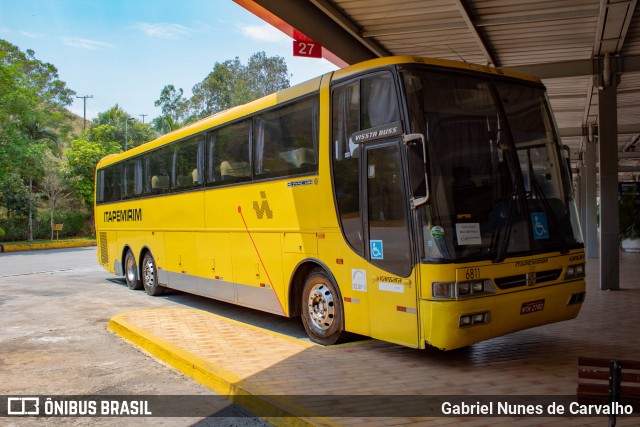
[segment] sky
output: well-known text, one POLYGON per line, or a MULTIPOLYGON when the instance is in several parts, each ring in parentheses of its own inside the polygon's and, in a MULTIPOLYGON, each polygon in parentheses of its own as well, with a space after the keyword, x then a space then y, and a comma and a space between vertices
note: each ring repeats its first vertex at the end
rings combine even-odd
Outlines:
MULTIPOLYGON (((0 38, 14 44, 23 52, 32 48, 37 59, 54 65, 58 69, 59 77, 78 96, 93 95, 86 100, 86 119, 91 119, 117 104, 133 117, 147 122, 160 115, 160 109, 153 106, 164 86, 170 84, 183 89, 187 97, 191 96, 191 88, 205 78, 212 70, 215 63, 238 57, 244 65, 252 54, 263 51, 269 56, 282 56, 288 65, 291 86, 337 68, 325 59, 292 57, 292 39, 230 0, 0 0, 0 38)), ((83 99, 76 98, 69 110, 83 116, 83 99)))

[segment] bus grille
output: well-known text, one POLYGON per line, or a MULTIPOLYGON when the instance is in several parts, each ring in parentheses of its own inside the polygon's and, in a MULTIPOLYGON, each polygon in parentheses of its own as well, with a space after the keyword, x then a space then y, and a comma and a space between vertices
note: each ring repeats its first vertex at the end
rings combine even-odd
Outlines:
MULTIPOLYGON (((527 274, 520 274, 522 275, 517 275, 499 278, 495 278, 496 285, 501 289, 510 289, 523 286, 527 286, 527 274)), ((555 270, 539 271, 531 274, 535 274, 535 284, 543 283, 557 280, 560 276, 562 272, 562 269, 553 269, 555 270)))
POLYGON ((106 232, 101 232, 99 237, 100 243, 100 251, 101 261, 103 265, 108 265, 109 261, 108 255, 107 234, 106 232))

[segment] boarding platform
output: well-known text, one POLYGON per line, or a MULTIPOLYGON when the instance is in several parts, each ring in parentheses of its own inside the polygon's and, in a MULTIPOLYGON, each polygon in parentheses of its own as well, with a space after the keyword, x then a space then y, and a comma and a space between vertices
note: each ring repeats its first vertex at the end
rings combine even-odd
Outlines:
MULTIPOLYGON (((511 426, 515 425, 588 426, 607 425, 607 417, 578 416, 548 417, 503 416, 490 418, 473 416, 432 416, 409 406, 421 403, 418 396, 489 396, 508 399, 518 395, 533 396, 558 396, 558 401, 575 397, 578 380, 578 357, 589 357, 640 360, 640 254, 620 253, 620 291, 599 291, 598 261, 587 261, 587 297, 578 319, 519 332, 448 352, 431 349, 422 351, 370 339, 328 347, 318 346, 308 341, 236 321, 212 312, 187 308, 160 308, 123 313, 112 318, 109 327, 113 332, 218 393, 224 395, 275 425, 311 425, 374 426, 400 425, 423 426, 459 425, 466 426, 511 426)), ((617 417, 617 426, 640 426, 640 415, 617 417)))

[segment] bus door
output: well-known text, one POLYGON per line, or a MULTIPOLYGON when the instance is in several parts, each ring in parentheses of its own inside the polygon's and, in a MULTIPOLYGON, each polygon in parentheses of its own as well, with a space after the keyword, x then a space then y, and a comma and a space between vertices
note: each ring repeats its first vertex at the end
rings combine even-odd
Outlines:
POLYGON ((413 273, 407 202, 401 159, 401 141, 397 139, 367 144, 363 144, 365 167, 361 169, 362 190, 365 200, 363 212, 366 242, 365 248, 366 258, 376 267, 369 269, 369 298, 371 335, 376 338, 413 347, 418 347, 417 273, 413 273))

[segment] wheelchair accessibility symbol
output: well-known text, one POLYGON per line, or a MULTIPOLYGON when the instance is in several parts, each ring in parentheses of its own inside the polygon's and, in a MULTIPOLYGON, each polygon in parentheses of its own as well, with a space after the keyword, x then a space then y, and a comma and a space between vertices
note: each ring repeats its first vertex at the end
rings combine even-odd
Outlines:
POLYGON ((541 212, 532 212, 531 214, 533 233, 534 240, 549 239, 549 233, 547 221, 545 213, 541 212))
POLYGON ((383 259, 383 244, 382 240, 370 240, 370 247, 371 259, 383 259))

